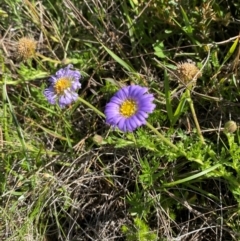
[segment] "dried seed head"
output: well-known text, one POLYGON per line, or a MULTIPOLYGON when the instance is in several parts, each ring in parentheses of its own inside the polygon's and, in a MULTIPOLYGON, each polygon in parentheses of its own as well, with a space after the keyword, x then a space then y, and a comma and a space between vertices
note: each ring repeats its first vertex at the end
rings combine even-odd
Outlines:
POLYGON ((232 121, 229 121, 225 123, 224 128, 224 132, 228 133, 232 133, 236 131, 237 130, 237 126, 236 122, 232 121))
POLYGON ((197 68, 195 64, 187 62, 183 63, 181 63, 177 65, 176 75, 177 75, 180 80, 181 83, 186 86, 195 86, 196 82, 196 81, 200 76, 201 78, 201 73, 199 69, 197 68))
POLYGON ((17 53, 18 57, 22 58, 22 59, 26 60, 33 57, 35 55, 36 51, 36 41, 35 41, 32 39, 26 37, 22 37, 24 38, 19 39, 17 46, 17 53))

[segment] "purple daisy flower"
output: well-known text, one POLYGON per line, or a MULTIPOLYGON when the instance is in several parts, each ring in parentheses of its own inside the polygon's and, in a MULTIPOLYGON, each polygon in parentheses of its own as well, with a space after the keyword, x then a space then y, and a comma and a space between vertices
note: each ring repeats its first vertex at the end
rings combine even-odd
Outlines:
POLYGON ((63 108, 68 105, 69 105, 73 102, 75 102, 78 98, 77 90, 82 87, 79 81, 81 77, 81 75, 79 71, 75 70, 71 70, 72 66, 73 65, 68 65, 68 66, 57 71, 55 75, 51 76, 49 80, 51 84, 50 85, 46 90, 45 88, 44 94, 50 104, 56 104, 58 103, 61 108, 63 108))
POLYGON ((135 85, 124 87, 117 92, 111 99, 109 103, 107 104, 105 109, 106 121, 109 124, 114 127, 118 127, 121 131, 125 132, 129 131, 130 132, 134 131, 136 128, 146 123, 146 118, 148 117, 148 113, 152 113, 156 105, 152 103, 154 99, 153 94, 147 94, 148 88, 135 85))

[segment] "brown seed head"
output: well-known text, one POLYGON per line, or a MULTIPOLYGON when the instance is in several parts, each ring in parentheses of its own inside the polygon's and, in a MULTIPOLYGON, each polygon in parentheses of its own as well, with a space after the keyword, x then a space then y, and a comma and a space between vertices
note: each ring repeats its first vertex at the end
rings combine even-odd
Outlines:
POLYGON ((25 60, 31 58, 35 55, 36 51, 36 41, 35 41, 32 39, 26 37, 22 37, 24 38, 19 39, 17 46, 17 55, 21 58, 25 60))
POLYGON ((194 86, 196 84, 196 80, 200 77, 201 77, 201 73, 199 69, 197 68, 195 64, 186 62, 184 63, 178 64, 177 67, 176 74, 180 80, 182 84, 186 85, 190 85, 189 84, 194 86))

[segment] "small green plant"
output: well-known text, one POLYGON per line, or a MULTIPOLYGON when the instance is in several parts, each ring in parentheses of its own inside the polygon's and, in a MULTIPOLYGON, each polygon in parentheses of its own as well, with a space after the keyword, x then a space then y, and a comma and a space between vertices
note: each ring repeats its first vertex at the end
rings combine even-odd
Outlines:
POLYGON ((151 231, 147 224, 142 220, 139 218, 135 218, 134 221, 134 226, 130 228, 125 225, 122 226, 122 231, 126 236, 126 241, 155 241, 159 239, 157 239, 157 235, 155 232, 151 231))

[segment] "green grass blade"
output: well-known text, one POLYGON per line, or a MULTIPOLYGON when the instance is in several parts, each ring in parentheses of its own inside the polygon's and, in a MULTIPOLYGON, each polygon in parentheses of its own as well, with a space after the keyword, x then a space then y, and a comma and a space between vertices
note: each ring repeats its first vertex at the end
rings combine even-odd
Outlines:
POLYGON ((207 169, 196 174, 190 176, 186 178, 181 179, 170 183, 167 183, 163 184, 163 187, 170 187, 180 184, 191 181, 192 180, 196 179, 205 175, 210 172, 214 171, 216 169, 221 166, 221 164, 217 164, 207 169))
MULTIPOLYGON (((10 100, 7 93, 7 87, 6 83, 5 83, 3 87, 3 92, 6 100, 8 104, 9 111, 12 116, 14 123, 16 126, 16 128, 19 140, 22 146, 23 150, 25 153, 26 155, 26 144, 24 139, 24 135, 21 127, 19 123, 15 114, 14 109, 10 100)), ((6 82, 5 79, 3 80, 6 82)))
POLYGON ((232 55, 236 49, 237 45, 238 45, 239 39, 237 38, 232 45, 224 58, 223 62, 220 68, 225 64, 232 55))
POLYGON ((123 60, 108 48, 102 44, 102 45, 104 48, 113 59, 117 62, 128 71, 134 73, 136 72, 132 66, 130 64, 123 60))
POLYGON ((176 110, 175 110, 172 120, 172 125, 176 125, 175 124, 184 111, 183 112, 185 105, 185 104, 187 100, 187 98, 186 93, 183 93, 182 95, 179 103, 176 110))

